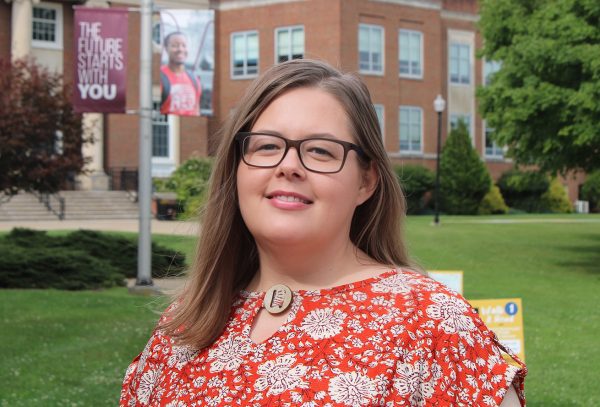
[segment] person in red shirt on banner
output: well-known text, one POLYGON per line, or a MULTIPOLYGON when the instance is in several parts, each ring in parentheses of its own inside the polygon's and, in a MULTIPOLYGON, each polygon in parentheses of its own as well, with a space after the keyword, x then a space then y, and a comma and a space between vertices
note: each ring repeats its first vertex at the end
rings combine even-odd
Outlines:
POLYGON ((185 64, 188 54, 186 36, 181 32, 172 32, 165 37, 164 42, 164 47, 168 56, 168 64, 161 66, 161 105, 160 112, 164 114, 187 115, 195 116, 200 114, 200 99, 202 90, 199 79, 190 71, 186 69, 185 64))
POLYGON ((164 313, 145 348, 126 370, 120 401, 121 406, 441 406, 525 406, 524 383, 527 368, 498 339, 461 295, 432 279, 409 258, 402 232, 406 203, 382 141, 381 130, 368 89, 357 75, 342 73, 324 62, 300 59, 275 65, 253 82, 223 126, 211 177, 195 264, 182 291, 164 313))

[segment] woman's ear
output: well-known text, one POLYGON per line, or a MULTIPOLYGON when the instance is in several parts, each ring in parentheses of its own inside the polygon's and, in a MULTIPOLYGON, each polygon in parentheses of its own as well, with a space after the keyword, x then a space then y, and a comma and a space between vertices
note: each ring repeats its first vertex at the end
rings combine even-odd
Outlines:
POLYGON ((358 196, 357 205, 358 206, 368 200, 373 194, 378 185, 379 181, 379 175, 377 171, 376 167, 373 162, 370 162, 368 168, 362 171, 362 181, 358 196))

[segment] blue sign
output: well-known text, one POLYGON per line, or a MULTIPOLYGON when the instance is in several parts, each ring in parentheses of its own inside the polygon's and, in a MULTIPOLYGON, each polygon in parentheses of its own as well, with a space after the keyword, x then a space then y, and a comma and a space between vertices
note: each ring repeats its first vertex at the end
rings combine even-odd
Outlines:
POLYGON ((512 316, 516 314, 518 311, 518 307, 516 303, 512 302, 508 302, 505 307, 505 311, 508 315, 512 316))

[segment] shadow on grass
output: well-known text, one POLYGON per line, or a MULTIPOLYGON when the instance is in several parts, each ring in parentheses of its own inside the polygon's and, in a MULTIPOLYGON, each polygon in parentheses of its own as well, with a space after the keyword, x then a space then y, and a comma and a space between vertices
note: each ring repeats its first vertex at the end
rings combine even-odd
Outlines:
POLYGON ((556 246, 555 249, 562 252, 569 253, 568 260, 562 260, 555 263, 562 267, 575 268, 582 269, 586 272, 594 274, 600 274, 600 234, 587 234, 580 237, 591 244, 583 246, 571 245, 556 246))

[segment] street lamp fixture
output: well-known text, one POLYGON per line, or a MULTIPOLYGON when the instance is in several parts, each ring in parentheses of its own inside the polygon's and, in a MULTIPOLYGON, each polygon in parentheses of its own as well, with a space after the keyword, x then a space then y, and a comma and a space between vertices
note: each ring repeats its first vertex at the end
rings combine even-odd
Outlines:
POLYGON ((439 226, 439 206, 440 184, 440 166, 441 144, 442 113, 445 108, 446 102, 443 98, 439 93, 433 103, 435 112, 437 112, 438 118, 437 147, 436 164, 435 196, 435 211, 434 226, 439 226))

